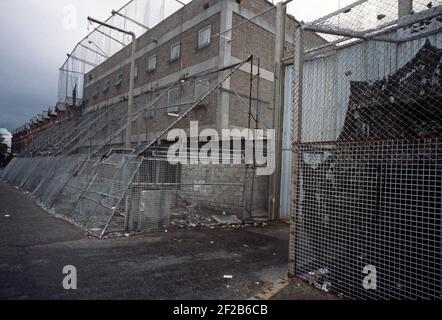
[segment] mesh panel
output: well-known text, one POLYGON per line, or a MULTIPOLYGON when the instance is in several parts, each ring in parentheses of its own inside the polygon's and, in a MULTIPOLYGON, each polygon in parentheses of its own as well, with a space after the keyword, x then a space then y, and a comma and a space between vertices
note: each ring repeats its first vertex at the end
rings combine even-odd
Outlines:
POLYGON ((199 171, 198 165, 191 169, 178 168, 170 165, 166 157, 168 148, 173 141, 167 141, 171 129, 187 129, 190 121, 198 121, 201 127, 206 127, 216 122, 216 108, 220 86, 246 62, 219 71, 213 68, 134 97, 133 114, 127 114, 128 102, 124 99, 109 106, 86 111, 75 119, 55 124, 35 138, 20 158, 13 160, 3 174, 3 178, 11 184, 29 192, 47 209, 99 237, 107 233, 121 233, 163 228, 174 222, 173 218, 189 214, 191 219, 198 218, 209 220, 212 215, 238 215, 240 224, 254 210, 264 208, 266 204, 257 202, 253 195, 256 190, 262 190, 262 183, 251 188, 254 175, 246 176, 250 171, 243 165, 232 169, 215 166, 199 171), (170 113, 167 98, 171 89, 178 93, 174 114, 170 113), (125 139, 130 125, 132 135, 131 144, 126 148, 125 139), (193 174, 200 175, 202 179, 196 179, 193 174))
MULTIPOLYGON (((397 20, 397 1, 360 1, 349 11, 326 17, 303 27, 309 30, 326 30, 334 39, 347 38, 350 42, 309 49, 295 56, 293 95, 294 127, 295 141, 293 218, 291 241, 291 272, 310 281, 320 288, 341 293, 350 298, 367 299, 440 299, 442 295, 442 220, 441 216, 442 188, 442 158, 440 153, 442 126, 441 89, 442 36, 440 32, 441 20, 439 3, 432 2, 433 7, 422 1, 414 1, 415 13, 397 20), (370 37, 374 32, 382 33, 384 38, 370 37), (378 22, 370 23, 373 15, 378 22)), ((303 31, 298 29, 295 41, 302 48, 303 31)))
MULTIPOLYGON (((66 102, 72 101, 74 94, 78 100, 83 98, 84 93, 83 91, 85 80, 83 76, 131 43, 132 40, 130 36, 108 28, 100 26, 91 31, 89 35, 77 44, 70 54, 68 58, 60 69, 59 75, 58 94, 59 101, 66 102)), ((108 18, 106 22, 116 27, 135 33, 137 37, 146 32, 145 27, 152 28, 182 7, 182 3, 187 3, 191 1, 171 1, 135 0, 130 2, 116 12, 122 15, 115 14, 108 18), (128 17, 138 22, 137 24, 123 17, 128 17)))

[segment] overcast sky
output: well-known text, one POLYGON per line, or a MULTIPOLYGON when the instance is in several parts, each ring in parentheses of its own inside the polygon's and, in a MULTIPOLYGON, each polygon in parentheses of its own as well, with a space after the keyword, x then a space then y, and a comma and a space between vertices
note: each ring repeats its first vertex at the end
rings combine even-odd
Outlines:
MULTIPOLYGON (((77 42, 83 38, 88 32, 86 19, 88 15, 101 19, 107 18, 110 14, 111 10, 120 8, 128 0, 1 0, 0 23, 0 66, 0 127, 11 130, 23 124, 37 114, 55 104, 57 100, 58 80, 58 69, 66 59, 66 53, 70 52, 77 42), (65 29, 64 24, 66 14, 72 7, 76 10, 75 28, 65 29)), ((299 20, 310 21, 336 9, 355 0, 295 0, 289 7, 289 12, 299 20)))

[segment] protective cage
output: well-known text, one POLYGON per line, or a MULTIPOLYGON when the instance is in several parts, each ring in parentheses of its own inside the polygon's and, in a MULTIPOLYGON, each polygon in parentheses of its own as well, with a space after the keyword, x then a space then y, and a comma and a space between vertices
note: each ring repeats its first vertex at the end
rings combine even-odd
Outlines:
POLYGON ((292 224, 290 246, 290 273, 309 281, 322 289, 358 299, 442 299, 442 155, 441 151, 442 111, 441 107, 442 83, 441 67, 442 57, 442 8, 439 1, 409 1, 414 11, 404 12, 396 0, 378 1, 360 1, 314 22, 300 26, 295 33, 295 50, 293 80, 293 126, 294 140, 292 224), (316 31, 330 43, 304 51, 303 40, 305 31, 316 31))

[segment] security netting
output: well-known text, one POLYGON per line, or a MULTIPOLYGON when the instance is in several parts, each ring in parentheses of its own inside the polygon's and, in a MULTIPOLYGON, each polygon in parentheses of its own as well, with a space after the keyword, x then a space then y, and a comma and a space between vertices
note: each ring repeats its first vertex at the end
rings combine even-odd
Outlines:
MULTIPOLYGON (((293 93, 294 167, 290 272, 309 281, 322 289, 342 294, 347 297, 361 299, 440 299, 442 295, 442 140, 441 70, 442 56, 442 9, 440 1, 408 1, 412 8, 404 13, 396 0, 368 0, 360 1, 316 21, 299 27, 295 33, 295 48, 293 93), (303 49, 303 36, 305 31, 315 31, 330 42, 315 48, 303 49)), ((405 6, 407 0, 398 2, 405 6)))
MULTIPOLYGON (((253 216, 265 220, 268 215, 268 176, 257 177, 258 164, 255 158, 254 164, 246 163, 245 142, 254 138, 241 133, 229 139, 227 149, 230 156, 240 160, 233 165, 231 161, 209 164, 200 163, 205 157, 213 159, 215 152, 210 149, 203 155, 199 154, 204 144, 197 144, 196 149, 186 148, 190 155, 196 150, 196 158, 186 157, 186 161, 171 165, 167 152, 174 141, 168 135, 176 128, 189 135, 189 123, 198 122, 199 133, 217 126, 223 101, 228 101, 235 106, 235 111, 228 115, 238 128, 268 129, 271 125, 272 94, 260 94, 259 60, 254 60, 253 52, 221 63, 216 59, 193 65, 191 72, 180 63, 178 71, 163 78, 149 68, 156 69, 156 55, 150 55, 136 61, 133 74, 122 67, 112 80, 102 81, 92 74, 99 74, 113 62, 126 59, 120 54, 132 45, 132 37, 101 24, 77 44, 60 70, 59 107, 70 116, 61 120, 48 116, 37 121, 47 127, 27 130, 23 140, 24 150, 2 173, 1 178, 17 188, 28 192, 47 210, 99 237, 115 233, 127 233, 165 228, 210 227, 222 224, 245 225, 253 216), (128 84, 130 75, 139 83, 149 78, 149 86, 135 88, 132 100, 128 84), (110 97, 111 90, 120 90, 122 94, 110 97)), ((180 41, 191 41, 183 35, 186 17, 191 17, 200 4, 187 1, 170 1, 132 0, 106 20, 107 24, 135 34, 141 42, 149 38, 149 55, 155 46, 159 32, 166 32, 170 26, 161 23, 168 17, 171 24, 176 23, 180 41)), ((235 32, 230 40, 219 33, 229 35, 233 31, 219 29, 219 23, 212 23, 209 29, 215 52, 219 43, 238 42, 243 40, 235 32)), ((220 132, 217 136, 207 135, 207 142, 217 141, 224 146, 225 141, 220 132)), ((258 139, 264 145, 267 138, 263 133, 258 139)), ((140 58, 142 49, 140 45, 135 58, 140 58)), ((249 25, 235 21, 242 29, 249 25)), ((211 7, 207 3, 199 9, 211 7)), ((265 13, 275 10, 271 6, 265 13)))
MULTIPOLYGON (((197 144, 196 163, 190 161, 190 156, 177 164, 172 165, 168 158, 168 148, 176 141, 167 139, 172 129, 187 129, 190 121, 198 122, 202 127, 213 122, 204 116, 207 110, 214 117, 220 86, 251 59, 220 69, 215 68, 190 77, 184 77, 167 86, 135 96, 133 113, 128 115, 126 99, 106 107, 89 110, 80 116, 55 124, 33 139, 21 156, 13 160, 2 173, 2 178, 10 184, 28 192, 38 200, 42 207, 99 237, 115 233, 125 233, 166 228, 178 228, 215 226, 223 223, 223 218, 234 217, 229 223, 241 225, 249 219, 254 210, 266 213, 267 201, 265 194, 268 179, 256 177, 256 168, 245 163, 240 137, 238 150, 234 148, 237 142, 229 141, 229 154, 239 156, 240 162, 236 164, 205 165, 198 162, 205 159, 199 153, 201 146, 197 144), (125 136, 130 125, 132 134, 131 145, 125 146, 125 136)), ((210 157, 212 151, 208 150, 205 156, 210 157)))
MULTIPOLYGON (((85 75, 128 45, 132 42, 131 36, 108 28, 104 26, 98 26, 90 24, 89 28, 91 32, 75 46, 64 63, 59 70, 58 93, 59 101, 72 101, 74 98, 79 99, 84 99, 84 91, 85 75)), ((108 24, 134 33, 137 37, 154 27, 176 12, 186 4, 190 2, 189 0, 180 1, 162 0, 131 0, 118 10, 115 10, 109 18, 105 20, 108 24)))

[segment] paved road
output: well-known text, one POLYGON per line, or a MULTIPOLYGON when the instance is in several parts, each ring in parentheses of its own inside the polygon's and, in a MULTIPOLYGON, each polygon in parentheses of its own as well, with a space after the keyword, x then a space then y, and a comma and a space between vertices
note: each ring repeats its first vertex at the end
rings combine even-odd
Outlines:
POLYGON ((288 245, 288 227, 283 224, 273 225, 269 227, 244 230, 228 229, 175 231, 146 234, 128 238, 100 240, 88 237, 79 229, 63 221, 51 217, 34 203, 31 197, 0 182, 0 299, 248 299, 260 292, 267 281, 274 281, 286 273, 288 245), (78 291, 65 291, 62 286, 63 275, 62 270, 65 265, 74 265, 78 272, 78 291), (224 279, 224 275, 232 275, 234 279, 224 279))

